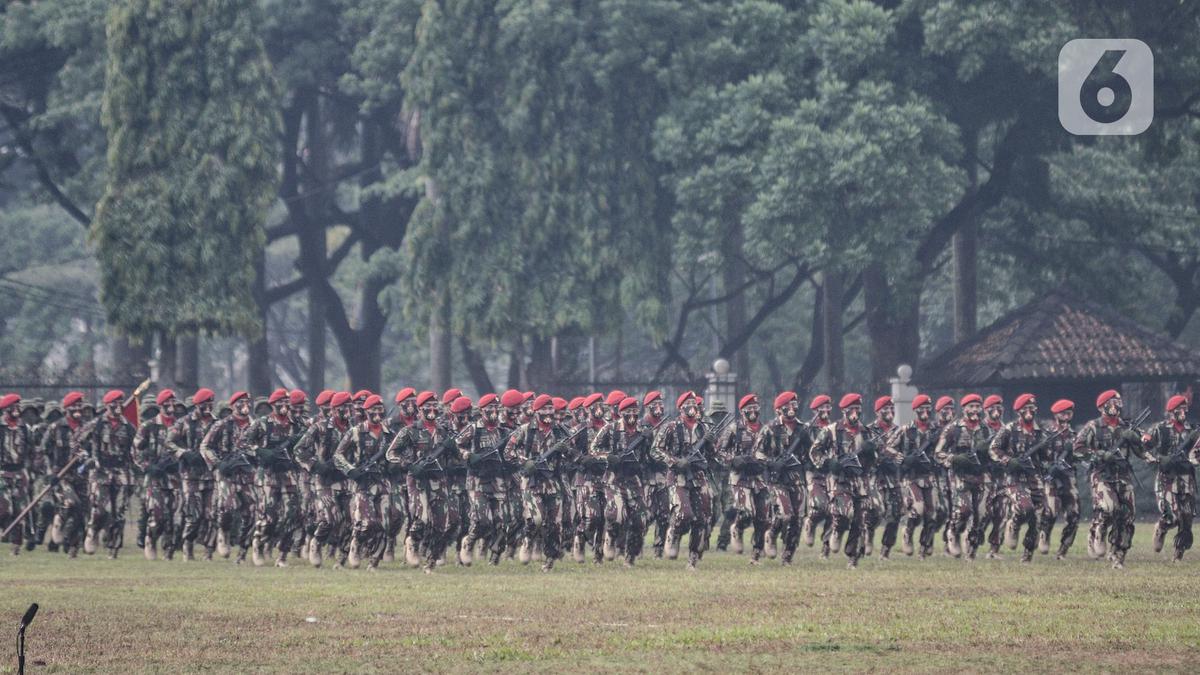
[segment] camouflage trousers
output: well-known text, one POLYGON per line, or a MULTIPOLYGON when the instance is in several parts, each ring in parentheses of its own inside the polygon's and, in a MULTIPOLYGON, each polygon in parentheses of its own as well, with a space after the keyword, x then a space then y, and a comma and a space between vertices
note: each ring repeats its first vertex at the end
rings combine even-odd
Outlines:
POLYGON ((948 506, 944 499, 935 477, 926 475, 902 478, 900 491, 902 500, 903 518, 903 546, 905 554, 910 556, 915 548, 923 558, 931 554, 935 535, 947 520, 948 506), (917 546, 913 547, 913 539, 917 527, 921 528, 917 546))
POLYGON ((738 511, 735 494, 728 478, 728 473, 716 475, 716 480, 713 485, 714 503, 714 511, 711 517, 711 525, 718 528, 717 546, 718 550, 727 550, 732 536, 736 530, 740 537, 745 528, 737 529, 738 511))
POLYGON ((457 500, 451 500, 444 477, 427 479, 419 479, 409 475, 407 479, 410 524, 408 531, 408 536, 416 547, 424 552, 426 567, 432 567, 444 553, 453 533, 457 531, 459 520, 459 514, 457 500))
POLYGON ((889 476, 873 476, 870 481, 870 500, 866 515, 867 545, 873 545, 875 530, 882 524, 883 528, 881 543, 884 555, 895 545, 900 521, 902 505, 901 491, 896 478, 889 476))
POLYGON ((540 543, 547 563, 560 558, 558 546, 561 538, 559 529, 561 521, 561 502, 558 492, 537 492, 525 489, 522 494, 524 525, 524 540, 532 549, 535 543, 540 543))
POLYGON ((238 546, 243 552, 249 549, 258 508, 257 495, 252 477, 248 473, 239 472, 227 477, 221 476, 217 482, 215 501, 216 520, 215 529, 225 537, 225 541, 231 546, 238 546))
MULTIPOLYGON (((701 478, 696 478, 693 485, 668 485, 671 515, 667 536, 667 552, 677 554, 682 536, 689 534, 689 560, 695 562, 699 560, 706 549, 710 531, 713 506, 713 498, 706 482, 701 478)), ((675 558, 675 554, 667 557, 675 558)))
POLYGON ((734 536, 740 541, 746 528, 753 526, 751 541, 752 559, 757 561, 763 553, 766 532, 770 516, 770 493, 767 487, 758 487, 731 485, 729 487, 732 499, 731 505, 735 514, 731 524, 732 531, 729 535, 734 536))
POLYGON ((647 529, 652 522, 654 526, 654 533, 653 546, 655 555, 661 558, 665 545, 666 533, 669 526, 670 512, 670 501, 668 488, 664 481, 648 482, 645 487, 645 497, 644 502, 647 513, 647 529))
POLYGON ((564 477, 560 484, 559 494, 561 502, 560 509, 561 515, 559 552, 570 551, 573 546, 577 525, 576 519, 577 515, 575 501, 576 496, 573 481, 570 477, 564 477))
POLYGON ((257 517, 254 528, 254 539, 255 545, 264 549, 277 545, 282 556, 286 556, 292 549, 299 525, 300 503, 296 485, 287 472, 270 472, 264 471, 260 475, 256 485, 258 502, 257 517))
POLYGON ((54 501, 54 511, 51 541, 61 545, 64 551, 70 553, 78 549, 82 543, 89 509, 86 501, 87 487, 83 481, 64 477, 53 489, 54 501))
POLYGON ((356 486, 350 500, 350 511, 351 527, 349 547, 352 552, 369 561, 369 566, 376 566, 386 550, 384 540, 387 529, 385 517, 389 507, 390 495, 385 484, 361 484, 356 486))
POLYGON ((985 506, 981 530, 986 531, 986 537, 990 550, 994 552, 999 550, 1003 542, 1003 532, 1007 527, 1012 510, 1011 506, 1012 501, 1006 486, 1007 476, 1001 473, 989 476, 984 484, 985 494, 984 500, 985 506))
POLYGON ((585 544, 591 547, 595 561, 600 561, 603 557, 603 542, 605 522, 605 494, 603 484, 597 479, 588 479, 575 486, 576 531, 575 536, 575 546, 577 550, 585 544))
POLYGON ((130 486, 125 481, 102 481, 93 477, 89 480, 88 489, 90 510, 87 528, 103 539, 106 548, 113 554, 122 547, 126 512, 131 498, 130 486))
MULTIPOLYGON (((7 527, 25 507, 29 499, 28 491, 27 478, 24 471, 0 471, 0 531, 7 527)), ((22 525, 12 528, 5 540, 17 546, 23 542, 23 538, 26 528, 22 525)))
POLYGON ((966 533, 966 554, 969 558, 974 556, 983 539, 987 507, 988 492, 984 484, 957 481, 953 488, 953 501, 949 522, 949 536, 959 539, 966 533))
POLYGON ((1089 549, 1100 550, 1097 544, 1107 541, 1111 548, 1110 552, 1123 562, 1124 553, 1130 548, 1134 533, 1135 500, 1132 485, 1120 479, 1105 480, 1093 475, 1091 482, 1093 506, 1092 521, 1089 533, 1089 549))
POLYGON ((509 477, 506 493, 507 498, 504 507, 505 545, 511 553, 523 541, 526 522, 523 514, 524 510, 523 493, 519 481, 515 475, 509 477))
POLYGON ((866 488, 865 477, 843 477, 831 480, 832 486, 830 493, 830 510, 833 521, 833 526, 830 536, 840 538, 842 534, 846 534, 844 549, 845 555, 854 563, 865 554, 866 528, 866 516, 870 503, 869 492, 866 488))
MULTIPOLYGON (((313 534, 316 526, 316 507, 313 489, 314 478, 304 471, 299 470, 293 473, 293 480, 297 490, 298 512, 296 527, 297 539, 302 541, 313 534)), ((305 547, 301 545, 297 550, 304 551, 305 547)))
POLYGON ((1049 541, 1055 522, 1061 516, 1064 522, 1058 552, 1058 556, 1065 556, 1072 545, 1076 534, 1081 513, 1079 495, 1075 478, 1071 477, 1065 480, 1047 480, 1044 484, 1044 506, 1038 527, 1049 541))
POLYGON ((623 550, 627 562, 632 563, 641 553, 644 541, 645 525, 644 490, 640 482, 635 479, 630 481, 623 481, 604 484, 605 506, 605 527, 606 547, 623 550))
POLYGON ((143 508, 147 515, 145 535, 151 542, 163 538, 163 548, 169 553, 175 550, 177 530, 175 517, 177 510, 177 491, 164 481, 151 479, 146 481, 141 497, 143 508))
POLYGON ((214 510, 214 480, 185 479, 182 483, 181 503, 180 508, 182 515, 182 538, 184 542, 199 542, 210 552, 215 545, 214 510))
POLYGON ((490 552, 493 563, 498 561, 506 546, 505 533, 504 510, 507 499, 507 493, 474 489, 467 493, 469 503, 467 532, 461 543, 461 547, 471 550, 477 542, 481 542, 486 550, 490 552))
POLYGON ((1179 492, 1167 488, 1162 480, 1156 480, 1155 487, 1157 504, 1161 515, 1156 525, 1156 529, 1165 532, 1172 528, 1178 528, 1173 540, 1174 553, 1177 560, 1192 546, 1193 540, 1192 526, 1196 502, 1194 493, 1188 492, 1179 492))
POLYGON ((335 487, 315 479, 309 488, 313 515, 312 538, 322 546, 332 545, 339 546, 344 543, 345 536, 347 529, 346 524, 350 493, 340 486, 335 487))
POLYGON ((827 546, 832 520, 826 475, 813 471, 808 471, 806 479, 808 504, 807 513, 803 523, 802 535, 807 546, 812 546, 816 537, 817 525, 821 526, 820 540, 827 546))
POLYGON ((1027 559, 1037 546, 1037 531, 1039 514, 1044 510, 1044 490, 1040 476, 1026 473, 1019 476, 1015 475, 1006 477, 1003 488, 1006 505, 1005 528, 1005 538, 1013 548, 1020 535, 1021 527, 1026 529, 1021 543, 1027 559))
POLYGON ((785 564, 791 562, 800 540, 802 524, 807 510, 805 485, 799 479, 773 484, 770 488, 770 504, 769 525, 766 537, 770 549, 775 548, 775 537, 782 537, 782 560, 785 564))
POLYGON ((396 475, 387 479, 381 488, 385 493, 385 497, 381 502, 381 514, 384 530, 384 542, 385 552, 391 552, 394 548, 397 537, 405 536, 412 523, 407 475, 396 475))

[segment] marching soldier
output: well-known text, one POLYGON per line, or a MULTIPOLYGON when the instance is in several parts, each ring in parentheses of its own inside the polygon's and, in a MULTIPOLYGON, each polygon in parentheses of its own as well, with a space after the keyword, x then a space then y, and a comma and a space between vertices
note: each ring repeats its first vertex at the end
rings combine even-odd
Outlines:
POLYGON ((85 423, 83 393, 72 390, 61 399, 64 415, 47 430, 40 450, 37 454, 44 465, 46 479, 54 486, 52 491, 54 507, 50 537, 50 546, 61 546, 63 551, 71 557, 76 557, 82 544, 88 511, 86 478, 78 470, 69 470, 60 480, 55 477, 75 456, 72 446, 72 439, 85 423))
MULTIPOLYGON (((24 509, 29 497, 27 466, 31 463, 30 430, 21 419, 19 394, 9 393, 0 398, 0 415, 3 419, 0 425, 0 530, 4 529, 24 509)), ((7 539, 12 545, 12 555, 19 555, 25 528, 21 524, 10 531, 7 539)))
MULTIPOLYGON (((868 467, 871 496, 871 507, 867 513, 867 525, 865 554, 870 555, 873 548, 875 529, 882 523, 880 560, 888 560, 892 549, 895 545, 901 510, 901 499, 897 466, 881 457, 868 467)), ((894 431, 895 407, 891 396, 881 396, 874 403, 875 420, 868 426, 868 432, 885 440, 879 444, 881 449, 894 431)))
POLYGON ((1005 425, 993 436, 989 450, 991 458, 1005 470, 1002 484, 993 487, 1004 493, 1008 508, 1005 529, 1005 543, 1011 549, 1015 548, 1021 527, 1025 527, 1021 562, 1030 563, 1036 545, 1038 518, 1044 507, 1042 478, 1045 461, 1044 450, 1048 443, 1043 442, 1048 436, 1036 420, 1037 406, 1035 397, 1028 393, 1017 396, 1013 406, 1017 419, 1005 425))
POLYGON ((251 542, 257 503, 254 471, 255 467, 248 454, 249 447, 244 437, 251 424, 250 415, 251 399, 245 391, 237 391, 230 398, 231 415, 213 423, 201 442, 199 451, 209 471, 215 475, 217 482, 215 500, 217 538, 216 549, 220 557, 228 558, 233 544, 240 548, 236 561, 239 565, 244 561, 251 542))
MULTIPOLYGON (((828 476, 823 467, 812 463, 810 453, 805 453, 808 502, 807 514, 804 520, 802 533, 806 546, 813 547, 816 535, 816 525, 821 524, 822 557, 827 558, 829 554, 829 537, 832 520, 828 490, 828 476)), ((828 395, 820 394, 813 398, 808 407, 814 414, 809 424, 808 433, 813 439, 823 429, 831 424, 832 400, 828 395)))
POLYGON ((1167 400, 1166 419, 1153 425, 1142 438, 1142 447, 1138 453, 1148 463, 1157 465, 1154 489, 1160 515, 1153 532, 1153 548, 1156 553, 1162 551, 1167 530, 1178 527, 1173 542, 1173 560, 1178 563, 1193 543, 1192 524, 1195 508, 1195 473, 1189 457, 1197 439, 1197 431, 1187 419, 1189 404, 1186 396, 1176 395, 1167 400))
POLYGON ((944 427, 934 451, 935 458, 949 471, 952 499, 947 546, 951 555, 958 558, 965 552, 968 560, 974 560, 977 550, 983 539, 983 526, 986 508, 984 478, 985 468, 979 456, 989 450, 989 434, 981 419, 982 400, 978 394, 968 394, 961 399, 962 417, 944 427))
POLYGON ((144 473, 142 503, 147 515, 146 528, 143 534, 143 552, 147 560, 157 560, 157 542, 160 536, 163 540, 164 555, 170 560, 173 555, 176 535, 174 517, 180 486, 178 461, 167 442, 168 434, 174 424, 175 393, 170 389, 164 389, 154 398, 146 397, 141 408, 142 423, 137 429, 134 444, 133 463, 144 473))
POLYGON ((627 397, 618 405, 618 418, 605 426, 593 440, 588 454, 605 464, 603 479, 605 494, 605 529, 604 552, 606 558, 613 558, 618 550, 623 550, 625 567, 632 567, 642 548, 645 528, 644 487, 642 483, 642 474, 653 433, 652 429, 639 427, 638 420, 639 414, 637 398, 627 397))
POLYGON ((770 524, 764 543, 766 555, 773 558, 776 554, 775 538, 782 536, 783 550, 780 563, 785 566, 791 565, 801 534, 801 523, 805 515, 806 505, 806 487, 805 462, 799 458, 807 456, 812 442, 806 425, 798 419, 798 402, 795 392, 788 391, 777 395, 773 403, 775 417, 769 425, 770 441, 764 446, 771 450, 773 460, 766 466, 771 505, 770 524))
MULTIPOLYGON (((946 505, 946 517, 943 521, 942 530, 943 552, 948 556, 952 556, 949 543, 950 523, 950 513, 954 507, 954 501, 948 469, 935 458, 937 474, 937 481, 942 503, 946 505)), ((939 434, 950 425, 954 423, 957 413, 954 400, 951 396, 940 396, 934 404, 934 411, 939 434)))
POLYGON ((569 452, 565 431, 555 425, 552 398, 544 394, 535 399, 532 406, 534 419, 519 426, 509 439, 506 460, 520 466, 521 485, 525 524, 521 561, 528 562, 535 540, 540 541, 545 558, 541 571, 549 571, 559 556, 557 548, 561 536, 558 529, 561 520, 558 510, 561 506, 559 497, 560 487, 556 478, 558 471, 557 466, 564 452, 569 452))
MULTIPOLYGON (((298 463, 303 466, 309 479, 313 513, 313 524, 308 541, 307 550, 300 551, 315 568, 323 564, 322 550, 326 547, 340 548, 344 531, 344 515, 348 509, 348 495, 344 483, 345 477, 334 463, 333 457, 343 436, 348 432, 352 418, 350 392, 321 391, 315 400, 319 414, 297 442, 295 456, 298 463)), ((345 564, 340 559, 338 565, 345 564)))
POLYGON ((291 399, 288 390, 279 387, 268 398, 272 413, 259 417, 245 432, 245 443, 256 455, 258 462, 258 473, 256 482, 258 507, 252 544, 252 559, 255 566, 263 566, 267 549, 277 546, 279 551, 275 566, 286 567, 299 516, 299 504, 294 472, 296 464, 291 454, 292 446, 301 432, 290 412, 291 399))
POLYGON ((652 458, 668 466, 667 478, 671 508, 671 517, 666 540, 666 556, 672 560, 678 557, 681 538, 685 533, 689 534, 688 568, 694 571, 702 556, 709 534, 708 530, 713 506, 713 498, 705 472, 714 448, 709 424, 701 419, 697 395, 689 390, 677 398, 678 417, 665 423, 657 435, 652 448, 652 458))
MULTIPOLYGON (((983 527, 986 532, 985 537, 989 544, 988 559, 1001 559, 1000 549, 1002 541, 1002 531, 1006 528, 1009 521, 1010 510, 1005 488, 1006 482, 1006 470, 989 456, 984 456, 980 458, 985 468, 983 472, 986 504, 983 527)), ((984 408, 983 417, 989 437, 989 445, 1003 427, 1003 397, 993 394, 984 399, 984 408)))
MULTIPOLYGON (((469 526, 470 502, 467 491, 467 467, 455 445, 444 454, 445 459, 443 463, 448 473, 449 489, 449 497, 458 515, 457 525, 447 535, 447 550, 452 543, 455 547, 454 554, 457 564, 462 565, 459 548, 469 526)), ((459 395, 447 405, 446 425, 455 440, 471 425, 472 402, 469 397, 459 395)))
MULTIPOLYGON (((396 463, 382 462, 384 484, 387 494, 381 503, 386 507, 387 513, 381 515, 387 530, 384 535, 385 547, 382 562, 393 562, 395 558, 394 551, 398 537, 405 536, 411 524, 409 497, 406 468, 402 464, 396 463)), ((404 387, 394 397, 396 416, 387 423, 394 435, 407 427, 419 424, 419 415, 415 401, 417 393, 413 387, 404 387)))
POLYGON ((350 428, 350 432, 343 436, 334 455, 334 463, 353 485, 354 492, 350 504, 352 528, 347 561, 349 567, 357 569, 365 557, 368 561, 368 570, 376 570, 385 550, 385 540, 390 527, 386 521, 389 511, 389 485, 385 479, 381 464, 396 434, 385 423, 385 412, 381 398, 377 395, 370 395, 362 402, 366 419, 350 428))
POLYGON ((843 419, 822 429, 814 441, 809 453, 815 466, 824 466, 830 475, 830 507, 835 522, 829 541, 831 551, 837 552, 841 546, 841 538, 846 534, 845 553, 849 560, 848 567, 855 568, 865 551, 865 533, 866 501, 869 496, 867 481, 862 459, 863 454, 870 456, 877 452, 877 442, 870 437, 866 427, 861 422, 861 396, 854 393, 844 395, 838 403, 843 419))
POLYGON ((167 436, 166 443, 178 462, 181 481, 182 536, 185 561, 193 561, 195 544, 198 539, 205 550, 205 560, 211 560, 215 545, 214 518, 214 476, 200 451, 202 442, 215 421, 213 414, 215 393, 209 388, 199 388, 192 397, 192 410, 184 417, 175 422, 167 436))
POLYGON ((739 420, 727 430, 717 445, 717 456, 721 462, 729 467, 729 485, 732 496, 732 503, 736 516, 730 526, 734 528, 730 535, 735 553, 741 554, 743 550, 743 533, 748 526, 753 525, 751 564, 757 564, 762 557, 768 523, 770 503, 765 474, 767 457, 762 446, 765 438, 764 428, 759 419, 760 405, 756 394, 748 394, 739 400, 739 420))
POLYGON ((125 517, 131 495, 132 479, 130 470, 132 446, 135 430, 122 413, 124 393, 119 390, 110 390, 103 398, 104 413, 82 426, 72 439, 74 452, 86 454, 89 471, 88 489, 90 509, 84 552, 94 553, 101 539, 109 552, 108 559, 115 559, 123 543, 125 517))
POLYGON ((583 406, 588 412, 588 419, 577 441, 576 451, 569 458, 577 467, 574 486, 575 517, 576 529, 573 548, 573 558, 578 564, 585 561, 585 545, 592 547, 594 563, 599 564, 603 561, 604 516, 605 512, 603 476, 604 464, 588 457, 590 449, 607 422, 606 406, 601 394, 595 392, 584 399, 583 406))
POLYGON ((439 422, 440 408, 435 393, 424 390, 415 400, 420 416, 420 423, 404 427, 395 436, 387 451, 386 458, 389 463, 400 465, 406 473, 411 522, 405 542, 405 557, 409 565, 415 567, 421 564, 418 550, 425 553, 424 571, 430 573, 448 545, 448 539, 457 528, 459 515, 456 503, 450 501, 447 483, 448 476, 441 458, 447 451, 455 448, 453 433, 439 422))
POLYGON ((903 553, 909 557, 918 549, 922 561, 931 554, 935 533, 941 530, 946 519, 948 508, 942 497, 937 478, 937 466, 931 454, 941 430, 932 418, 933 406, 929 396, 920 393, 911 403, 916 419, 889 436, 886 445, 880 452, 899 469, 904 518, 903 532, 901 540, 903 553), (918 525, 921 529, 918 545, 914 547, 913 538, 918 525))
POLYGON ((1080 517, 1080 506, 1076 475, 1076 457, 1073 447, 1075 434, 1071 427, 1074 410, 1073 401, 1062 399, 1052 404, 1053 423, 1050 433, 1058 435, 1046 449, 1050 460, 1044 481, 1045 491, 1045 506, 1039 520, 1039 551, 1048 554, 1053 526, 1060 515, 1065 519, 1056 559, 1064 559, 1074 540, 1080 517))
POLYGON ((1093 505, 1092 524, 1089 533, 1089 552, 1095 559, 1108 554, 1115 569, 1123 569, 1125 555, 1133 540, 1135 506, 1132 482, 1132 466, 1128 457, 1141 449, 1142 431, 1120 417, 1124 402, 1116 390, 1106 390, 1097 397, 1096 404, 1100 416, 1084 425, 1076 437, 1074 447, 1076 454, 1083 455, 1090 463, 1089 477, 1092 489, 1093 505))
MULTIPOLYGON (((40 466, 43 462, 38 454, 42 440, 49 425, 43 416, 46 411, 45 401, 40 398, 20 402, 20 417, 27 427, 29 437, 26 469, 27 503, 32 499, 36 491, 43 486, 42 481, 34 479, 40 475, 40 466)), ((31 551, 44 540, 52 512, 37 508, 25 518, 22 526, 25 530, 25 550, 31 551)), ((44 503, 52 509, 48 501, 44 503)))
MULTIPOLYGON (((670 506, 667 481, 667 466, 651 457, 648 452, 645 463, 644 483, 646 491, 644 503, 647 510, 647 530, 652 522, 654 526, 653 550, 655 557, 662 559, 670 513, 670 506)), ((652 390, 643 397, 642 405, 645 412, 642 422, 643 428, 649 429, 651 434, 657 434, 665 419, 665 408, 661 392, 652 390)), ((654 445, 652 440, 647 447, 654 445)))
POLYGON ((475 544, 480 543, 490 565, 498 565, 505 547, 504 511, 507 498, 508 483, 504 467, 504 452, 510 431, 501 426, 499 398, 494 394, 488 393, 479 398, 480 419, 459 433, 456 439, 461 455, 467 466, 467 491, 470 504, 468 513, 469 525, 459 547, 459 561, 466 566, 472 564, 475 544))

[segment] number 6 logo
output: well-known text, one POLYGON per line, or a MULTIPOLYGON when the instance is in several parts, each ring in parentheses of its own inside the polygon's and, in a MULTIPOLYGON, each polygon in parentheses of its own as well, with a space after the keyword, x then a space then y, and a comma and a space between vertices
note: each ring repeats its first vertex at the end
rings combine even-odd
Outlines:
POLYGON ((1059 54, 1058 95, 1058 111, 1061 126, 1074 135, 1136 135, 1146 130, 1154 119, 1153 53, 1145 43, 1135 39, 1075 39, 1064 45, 1059 54))

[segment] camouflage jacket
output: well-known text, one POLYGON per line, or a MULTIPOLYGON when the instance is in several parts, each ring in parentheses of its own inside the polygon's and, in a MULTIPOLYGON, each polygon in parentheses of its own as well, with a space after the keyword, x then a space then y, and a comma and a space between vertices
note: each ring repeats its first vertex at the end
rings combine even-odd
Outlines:
POLYGON ((201 417, 194 411, 174 423, 166 437, 167 446, 179 461, 180 474, 183 480, 202 481, 213 481, 213 475, 200 451, 201 445, 216 419, 210 417, 201 417))
POLYGON ((1200 433, 1189 421, 1185 421, 1182 427, 1177 427, 1172 420, 1163 420, 1150 427, 1143 436, 1141 446, 1134 451, 1146 461, 1157 464, 1158 468, 1157 482, 1160 491, 1186 494, 1193 493, 1195 483, 1192 454, 1192 449, 1196 444, 1196 436, 1200 433))
POLYGON ((85 453, 91 460, 91 476, 98 481, 131 485, 132 446, 136 429, 122 416, 112 418, 105 414, 96 417, 78 429, 72 438, 72 446, 75 451, 85 453))
POLYGON ((766 463, 774 459, 770 445, 771 436, 768 425, 759 424, 754 429, 740 419, 726 428, 716 446, 716 455, 721 462, 729 467, 729 485, 753 489, 765 489, 767 468, 766 463))
POLYGON ((252 478, 254 465, 251 458, 247 456, 248 448, 245 441, 245 431, 250 428, 250 420, 240 421, 232 415, 215 422, 210 426, 201 443, 199 451, 210 471, 217 471, 220 464, 227 464, 221 471, 222 477, 227 479, 234 478, 244 481, 252 478))
POLYGON ((566 433, 561 426, 553 425, 544 429, 535 423, 531 422, 520 425, 509 439, 506 455, 506 461, 510 461, 516 465, 525 465, 521 473, 521 487, 523 491, 534 494, 555 494, 559 491, 558 484, 559 464, 564 461, 560 453, 552 454, 546 461, 544 466, 534 467, 531 471, 526 463, 536 461, 548 450, 567 437, 566 433))
POLYGON ((648 429, 638 425, 633 428, 627 428, 623 419, 605 425, 593 439, 588 453, 598 461, 603 461, 605 468, 603 479, 605 483, 611 485, 640 486, 643 469, 649 458, 649 449, 653 440, 648 429))
POLYGON ((990 450, 990 429, 984 424, 979 424, 973 427, 961 418, 943 427, 934 450, 934 457, 942 466, 950 469, 950 479, 954 485, 982 485, 985 481, 984 472, 988 465, 985 461, 990 450))
POLYGON ((151 420, 145 421, 137 428, 133 445, 132 462, 145 476, 147 486, 153 481, 162 487, 170 487, 178 483, 178 463, 167 441, 174 420, 169 420, 170 425, 165 423, 160 414, 151 420))
POLYGON ((705 438, 711 424, 700 420, 690 426, 680 418, 665 423, 660 429, 651 448, 651 458, 668 466, 667 481, 669 485, 699 487, 707 484, 707 478, 702 467, 697 462, 693 462, 685 469, 681 471, 676 465, 680 460, 691 458, 693 446, 700 444, 696 458, 705 462, 713 461, 715 449, 711 440, 705 438))
POLYGON ((919 482, 919 487, 930 487, 929 481, 936 473, 936 465, 933 456, 933 450, 940 435, 940 428, 933 422, 922 427, 916 420, 896 429, 888 436, 887 441, 881 449, 881 460, 889 461, 897 467, 902 477, 919 482))
POLYGON ((1076 436, 1073 447, 1076 455, 1084 458, 1090 465, 1089 474, 1094 480, 1132 482, 1132 467, 1129 456, 1141 451, 1140 433, 1122 424, 1112 424, 1103 417, 1087 422, 1080 430, 1076 436))
POLYGON ((0 423, 0 472, 25 472, 33 461, 31 440, 29 429, 24 423, 18 421, 17 425, 11 426, 5 423, 0 423))
POLYGON ((598 483, 604 480, 605 464, 601 461, 595 461, 592 456, 596 440, 607 426, 607 422, 599 425, 589 418, 586 429, 580 432, 576 437, 568 460, 574 472, 574 483, 577 487, 590 483, 598 483))
POLYGON ((993 437, 989 445, 989 454, 992 460, 1005 468, 1012 474, 1027 478, 1040 478, 1049 459, 1048 447, 1032 454, 1020 466, 1014 467, 1009 465, 1011 460, 1021 460, 1035 446, 1049 435, 1034 419, 1031 427, 1027 428, 1020 420, 1014 420, 1004 425, 993 437))
POLYGON ((498 425, 490 427, 481 420, 467 426, 456 438, 461 459, 466 463, 468 472, 467 481, 468 489, 494 493, 498 492, 502 493, 507 490, 507 481, 504 474, 504 461, 505 447, 509 431, 498 425))
POLYGON ((863 453, 870 456, 865 457, 864 465, 869 473, 873 474, 878 484, 890 488, 898 486, 898 472, 896 464, 883 458, 881 452, 890 438, 897 430, 896 425, 889 425, 886 429, 878 419, 867 425, 868 432, 884 440, 878 444, 877 453, 863 453))
POLYGON ((814 465, 819 466, 826 465, 826 460, 833 460, 829 465, 832 473, 831 478, 840 488, 858 496, 865 496, 867 492, 866 473, 863 462, 874 453, 871 447, 872 443, 867 439, 867 428, 859 424, 851 427, 844 419, 825 427, 819 432, 810 451, 810 457, 814 465))
POLYGON ((796 484, 803 485, 806 479, 805 466, 810 464, 809 456, 812 440, 808 426, 799 420, 790 426, 781 418, 777 418, 767 425, 771 437, 767 449, 771 451, 774 459, 780 462, 780 470, 768 475, 768 479, 776 483, 791 485, 796 484))
POLYGON ((334 456, 342 439, 349 431, 349 426, 342 428, 332 419, 320 415, 307 428, 294 447, 294 456, 296 460, 319 485, 332 488, 341 487, 344 476, 334 462, 334 456))
MULTIPOLYGON (((71 440, 75 432, 79 427, 73 427, 68 418, 64 417, 51 425, 44 435, 39 449, 34 460, 36 469, 46 474, 55 474, 65 466, 71 459, 73 453, 71 440)), ((63 477, 68 478, 74 475, 73 470, 63 477)))
POLYGON ((387 463, 397 465, 407 472, 411 471, 420 460, 428 460, 422 463, 423 471, 416 478, 426 480, 445 479, 448 464, 452 466, 457 459, 457 446, 443 445, 454 441, 450 429, 437 423, 430 425, 419 423, 401 428, 396 434, 386 453, 387 463))
POLYGON ((257 463, 262 473, 285 473, 298 468, 292 455, 292 450, 303 429, 290 417, 282 421, 272 413, 256 419, 245 431, 244 442, 257 457, 257 463))
POLYGON ((361 489, 372 489, 376 486, 385 484, 384 468, 387 463, 384 456, 395 438, 395 434, 386 424, 373 431, 369 422, 361 422, 352 426, 342 437, 333 456, 334 465, 344 474, 350 475, 351 470, 369 468, 373 470, 358 477, 353 481, 361 489), (379 459, 370 467, 364 466, 378 455, 379 459))

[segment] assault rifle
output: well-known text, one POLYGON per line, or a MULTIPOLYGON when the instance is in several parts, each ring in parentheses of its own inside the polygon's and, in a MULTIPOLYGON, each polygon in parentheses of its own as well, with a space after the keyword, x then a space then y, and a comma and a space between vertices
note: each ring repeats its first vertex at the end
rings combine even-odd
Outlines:
POLYGON ((655 424, 645 429, 640 430, 638 437, 623 450, 616 453, 611 453, 607 461, 610 468, 623 463, 634 461, 636 452, 653 437, 653 432, 662 426, 669 419, 673 419, 673 415, 671 418, 664 418, 655 424))
POLYGON ((1183 439, 1166 458, 1160 461, 1160 465, 1164 470, 1175 471, 1183 471, 1190 467, 1190 463, 1187 456, 1188 451, 1196 442, 1199 431, 1193 431, 1184 437, 1183 439))
POLYGON ((588 425, 582 425, 564 439, 556 442, 550 447, 533 460, 535 466, 534 471, 548 474, 553 473, 548 464, 550 458, 566 449, 569 445, 581 433, 587 429, 588 425))
POLYGON ((919 447, 914 448, 911 452, 905 453, 901 461, 902 469, 906 464, 909 468, 914 464, 932 465, 932 463, 928 454, 932 450, 940 436, 938 433, 931 433, 929 439, 919 447))
POLYGON ((444 470, 439 463, 440 456, 448 449, 452 447, 456 447, 456 441, 453 434, 448 434, 433 452, 419 459, 410 466, 409 472, 417 477, 421 477, 432 469, 439 470, 444 470))
MULTIPOLYGON (((877 431, 871 432, 866 437, 866 442, 855 452, 842 455, 836 460, 841 464, 843 469, 852 469, 861 472, 865 470, 861 463, 860 456, 868 447, 867 442, 877 447, 884 439, 884 434, 877 431)), ((870 428, 863 426, 864 430, 868 430, 870 428)))
POLYGON ((688 455, 685 459, 691 465, 695 466, 701 471, 707 471, 708 467, 708 460, 704 457, 703 452, 704 445, 713 441, 735 418, 735 414, 731 412, 727 412, 724 418, 718 423, 710 426, 710 428, 702 437, 692 444, 688 455))
POLYGON ((1065 427, 1059 429, 1053 433, 1027 449, 1017 460, 1022 469, 1034 472, 1035 468, 1032 462, 1032 457, 1050 444, 1064 433, 1065 427))
POLYGON ((802 471, 806 465, 795 454, 803 441, 807 439, 811 442, 811 438, 807 432, 802 429, 798 429, 795 435, 796 437, 775 462, 775 467, 772 473, 773 480, 777 482, 781 480, 786 473, 792 470, 802 471))

